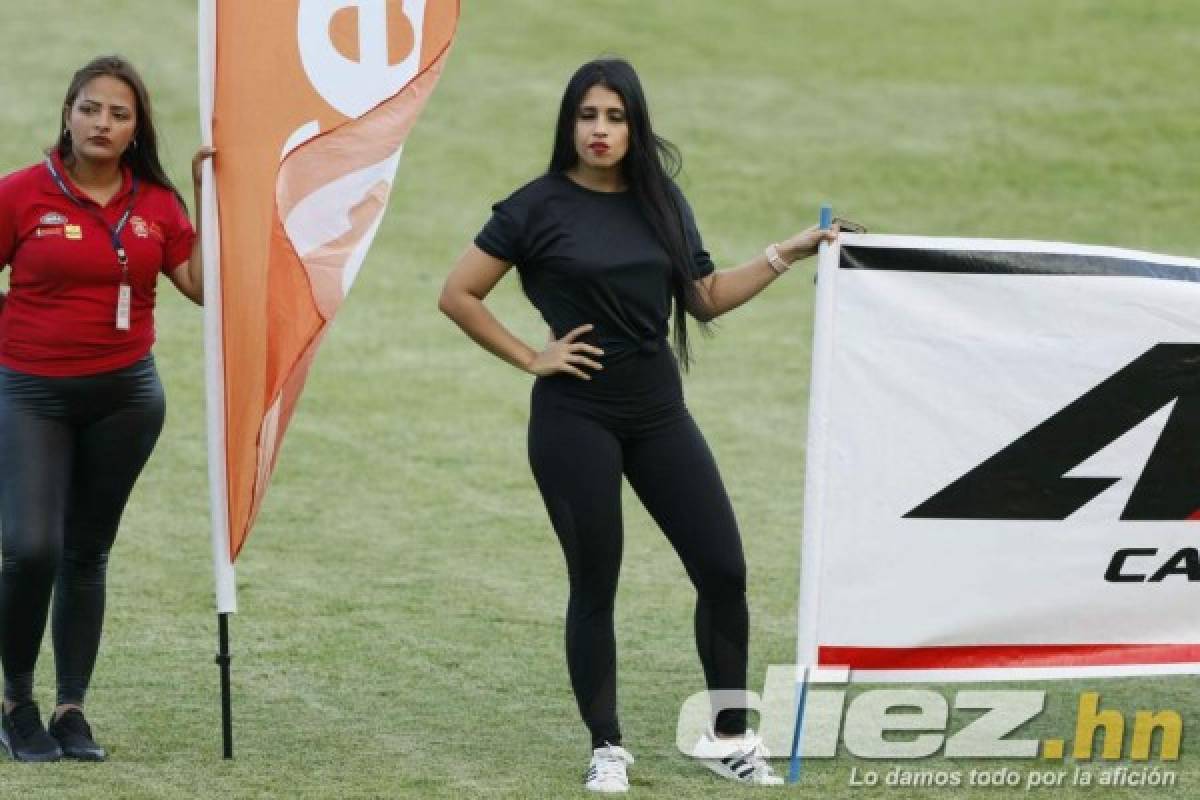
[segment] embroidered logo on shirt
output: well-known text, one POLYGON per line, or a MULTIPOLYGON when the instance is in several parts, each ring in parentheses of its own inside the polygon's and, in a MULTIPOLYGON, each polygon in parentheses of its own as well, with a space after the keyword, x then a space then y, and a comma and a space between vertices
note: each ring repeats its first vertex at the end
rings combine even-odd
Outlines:
POLYGON ((69 240, 81 240, 83 237, 81 225, 73 225, 69 224, 64 226, 64 230, 65 238, 69 240))
POLYGON ((62 226, 37 227, 35 230, 35 238, 42 238, 55 236, 60 237, 64 235, 64 230, 62 226))
POLYGON ((151 235, 149 226, 145 220, 139 216, 132 216, 129 221, 130 226, 135 236, 139 238, 147 238, 151 235))
POLYGON ((67 223, 67 217, 61 213, 55 212, 50 212, 45 214, 40 218, 39 223, 40 225, 49 226, 61 226, 67 223))

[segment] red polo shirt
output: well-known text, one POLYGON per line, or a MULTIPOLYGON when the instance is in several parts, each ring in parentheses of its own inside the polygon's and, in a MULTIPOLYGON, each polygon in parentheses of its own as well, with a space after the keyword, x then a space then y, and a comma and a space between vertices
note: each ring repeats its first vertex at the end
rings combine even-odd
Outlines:
POLYGON ((122 187, 106 206, 100 207, 74 185, 55 151, 52 156, 57 171, 83 208, 62 193, 43 161, 0 179, 0 267, 11 265, 9 296, 0 313, 0 365, 25 373, 53 377, 86 375, 116 370, 136 362, 149 351, 155 339, 153 314, 156 280, 160 272, 169 272, 188 260, 195 235, 184 208, 170 190, 139 180, 130 219, 119 236, 128 256, 128 274, 132 295, 129 331, 116 329, 116 314, 121 271, 110 233, 98 216, 112 229, 129 206, 133 184, 130 170, 126 167, 122 187))

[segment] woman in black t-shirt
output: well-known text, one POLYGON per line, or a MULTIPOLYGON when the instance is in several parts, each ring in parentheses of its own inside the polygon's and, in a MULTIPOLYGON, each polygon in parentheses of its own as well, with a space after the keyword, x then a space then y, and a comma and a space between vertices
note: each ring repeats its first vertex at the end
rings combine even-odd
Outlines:
MULTIPOLYGON (((639 80, 628 62, 606 59, 585 64, 570 79, 562 100, 549 170, 493 207, 493 215, 447 278, 438 306, 484 349, 537 377, 533 389, 528 441, 530 464, 566 559, 570 585, 566 624, 567 665, 580 712, 591 733, 593 751, 584 786, 597 791, 626 791, 629 754, 622 746, 616 708, 616 665, 613 608, 622 548, 620 493, 623 474, 678 553, 698 593, 695 617, 697 645, 710 691, 745 689, 748 633, 745 565, 735 517, 713 458, 684 404, 678 364, 665 340, 673 310, 675 350, 686 369, 689 351, 685 312, 705 322, 744 303, 836 232, 811 228, 775 245, 741 266, 717 272, 703 245, 687 202, 670 177, 679 170, 679 151, 653 132, 639 80), (484 298, 515 263, 525 292, 551 328, 551 341, 539 352, 514 336, 485 308, 484 298)), ((756 736, 746 728, 745 708, 722 709, 695 752, 716 773, 747 784, 778 785, 756 736)))

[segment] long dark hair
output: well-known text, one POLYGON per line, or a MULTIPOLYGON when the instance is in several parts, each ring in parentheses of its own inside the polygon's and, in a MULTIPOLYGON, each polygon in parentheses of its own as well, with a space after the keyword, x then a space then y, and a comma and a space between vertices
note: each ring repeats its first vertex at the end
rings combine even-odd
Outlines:
POLYGON ((564 91, 557 122, 549 173, 563 173, 576 165, 578 158, 574 143, 574 134, 578 110, 587 91, 597 85, 607 88, 619 95, 624 105, 629 137, 628 151, 621 163, 624 177, 661 245, 666 249, 671 265, 675 347, 681 366, 686 370, 690 363, 686 309, 695 298, 696 291, 689 266, 691 261, 685 237, 678 191, 672 184, 681 167, 682 159, 677 147, 653 131, 647 104, 637 73, 626 60, 615 58, 603 58, 586 63, 572 75, 564 91))
MULTIPOLYGON (((75 72, 68 87, 63 104, 64 115, 69 114, 82 88, 93 79, 103 76, 109 76, 120 80, 130 87, 135 97, 136 105, 135 112, 136 124, 134 137, 131 144, 121 156, 121 162, 130 167, 133 174, 140 180, 158 185, 171 191, 186 208, 183 197, 168 177, 160 162, 157 146, 157 137, 149 95, 145 85, 136 69, 124 58, 118 55, 99 56, 75 72)), ((73 152, 68 130, 64 124, 61 128, 55 148, 62 159, 66 160, 73 152)))

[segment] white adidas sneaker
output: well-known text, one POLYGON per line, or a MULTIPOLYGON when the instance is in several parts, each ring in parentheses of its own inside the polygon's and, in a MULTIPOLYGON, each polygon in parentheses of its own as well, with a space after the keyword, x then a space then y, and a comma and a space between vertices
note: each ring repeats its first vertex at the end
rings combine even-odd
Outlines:
POLYGON ((693 750, 693 756, 715 773, 735 782, 758 786, 780 786, 784 784, 783 778, 775 774, 767 761, 769 754, 759 737, 751 729, 747 729, 743 737, 721 738, 708 731, 700 739, 693 750))
POLYGON ((585 788, 592 791, 608 793, 627 793, 629 786, 626 767, 634 763, 634 758, 628 751, 617 745, 608 744, 600 748, 595 748, 585 777, 585 788))

